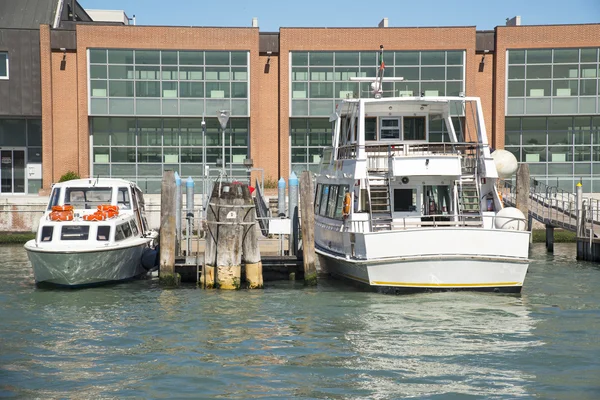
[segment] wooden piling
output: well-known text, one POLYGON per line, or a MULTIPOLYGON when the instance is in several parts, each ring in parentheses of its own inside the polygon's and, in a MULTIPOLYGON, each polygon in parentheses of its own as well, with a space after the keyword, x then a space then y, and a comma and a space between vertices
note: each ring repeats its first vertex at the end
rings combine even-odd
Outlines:
POLYGON ((303 171, 300 178, 301 216, 301 225, 303 254, 304 276, 305 284, 312 286, 317 284, 316 257, 314 243, 314 225, 315 221, 314 212, 314 192, 312 174, 310 171, 303 171))
POLYGON ((251 289, 264 288, 261 257, 258 240, 259 232, 256 217, 256 211, 253 199, 247 185, 243 185, 242 189, 245 208, 240 211, 244 214, 243 220, 244 222, 243 228, 242 247, 242 252, 245 263, 245 274, 247 287, 251 289))
POLYGON ((174 171, 168 170, 163 173, 161 185, 161 216, 160 239, 160 259, 159 280, 161 284, 168 286, 179 286, 181 278, 174 270, 175 262, 176 228, 176 185, 174 171))
MULTIPOLYGON (((528 219, 529 213, 530 180, 530 172, 528 164, 523 163, 519 164, 516 175, 516 207, 523 213, 524 217, 528 219)), ((532 229, 532 225, 530 222, 527 228, 530 232, 532 229)))
POLYGON ((547 251, 550 252, 554 252, 554 227, 550 225, 545 225, 546 231, 546 242, 545 240, 547 251))

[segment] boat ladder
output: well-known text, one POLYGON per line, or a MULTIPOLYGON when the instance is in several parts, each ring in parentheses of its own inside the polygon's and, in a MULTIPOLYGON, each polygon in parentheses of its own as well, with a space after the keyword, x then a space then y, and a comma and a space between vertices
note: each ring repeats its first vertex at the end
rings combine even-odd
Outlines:
POLYGON ((461 216, 461 220, 469 223, 469 225, 476 223, 482 224, 481 207, 481 201, 479 195, 480 192, 477 178, 476 167, 476 158, 467 157, 462 159, 462 175, 459 184, 459 212, 461 216))
POLYGON ((391 230, 393 220, 390 201, 389 180, 387 174, 383 175, 374 175, 368 174, 368 184, 369 206, 371 225, 371 230, 374 231, 391 230))

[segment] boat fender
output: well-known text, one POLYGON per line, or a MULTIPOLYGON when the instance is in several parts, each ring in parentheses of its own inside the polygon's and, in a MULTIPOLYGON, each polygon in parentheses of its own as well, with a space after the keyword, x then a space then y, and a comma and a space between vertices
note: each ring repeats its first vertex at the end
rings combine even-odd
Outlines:
POLYGON ((349 216, 351 204, 351 195, 348 191, 345 195, 343 205, 343 217, 346 218, 349 216))

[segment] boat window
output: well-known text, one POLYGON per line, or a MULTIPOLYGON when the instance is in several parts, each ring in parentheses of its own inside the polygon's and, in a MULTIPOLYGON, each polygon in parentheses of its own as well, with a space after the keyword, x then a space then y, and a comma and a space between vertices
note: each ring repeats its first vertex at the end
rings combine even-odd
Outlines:
POLYGON ((365 140, 368 141, 372 141, 377 140, 377 119, 374 117, 368 117, 366 118, 365 119, 365 129, 364 127, 365 135, 365 140))
POLYGON ((319 212, 320 215, 326 215, 327 203, 327 201, 329 193, 329 186, 324 184, 323 189, 321 194, 321 198, 319 212))
POLYGON ((125 223, 121 225, 125 238, 128 238, 132 236, 132 231, 130 226, 129 223, 125 223))
POLYGON ((450 198, 450 187, 446 185, 439 185, 435 186, 426 186, 426 191, 428 206, 427 210, 428 210, 430 215, 445 215, 450 212, 452 212, 452 204, 450 198))
POLYGON ((72 205, 76 209, 93 209, 102 204, 111 204, 112 190, 111 188, 90 187, 88 188, 79 188, 71 187, 66 189, 64 203, 72 205))
POLYGON ((55 206, 59 204, 59 201, 61 190, 60 188, 54 188, 52 191, 52 192, 48 206, 47 210, 51 210, 53 206, 55 206))
POLYGON ((394 212, 415 212, 417 209, 417 189, 394 189, 394 212))
POLYGON ((122 225, 118 225, 117 227, 116 225, 115 237, 115 241, 120 241, 125 239, 125 235, 122 228, 122 225))
POLYGON ((63 225, 61 232, 61 240, 88 240, 89 234, 89 226, 73 226, 63 225))
POLYGON ((400 120, 396 118, 392 119, 386 118, 382 118, 381 120, 380 137, 382 140, 387 139, 400 139, 400 120))
POLYGON ((330 218, 334 218, 336 206, 337 196, 339 190, 339 186, 333 184, 330 188, 330 192, 327 205, 327 212, 326 216, 330 218))
POLYGON ((110 226, 107 226, 101 225, 97 227, 97 240, 100 241, 108 241, 110 237, 110 226))
POLYGON ((47 242, 52 241, 53 230, 53 226, 44 226, 42 229, 40 240, 43 242, 47 242))
POLYGON ((320 212, 320 203, 321 197, 322 185, 318 183, 315 193, 314 205, 315 203, 314 211, 317 216, 320 212))
POLYGON ((403 140, 426 140, 425 121, 425 117, 403 117, 403 140))
POLYGON ((120 209, 128 210, 131 209, 131 204, 129 191, 127 187, 121 187, 118 189, 117 200, 117 205, 118 205, 120 209))
POLYGON ((342 185, 344 186, 340 186, 338 191, 337 202, 335 211, 334 218, 338 219, 342 219, 343 217, 343 204, 346 193, 348 193, 349 190, 347 185, 342 185))
POLYGON ((134 236, 137 236, 139 232, 136 222, 133 219, 131 222, 130 220, 131 229, 133 233, 134 236))

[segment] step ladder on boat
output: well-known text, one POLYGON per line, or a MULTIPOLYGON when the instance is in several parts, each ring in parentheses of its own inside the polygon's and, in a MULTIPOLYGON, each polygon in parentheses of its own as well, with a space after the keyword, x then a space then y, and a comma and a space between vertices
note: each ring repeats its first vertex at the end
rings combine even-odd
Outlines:
POLYGON ((373 175, 369 174, 368 177, 369 207, 371 223, 371 229, 373 232, 385 230, 391 230, 393 220, 390 200, 389 179, 387 175, 373 175))
POLYGON ((476 163, 476 159, 471 157, 464 157, 461 162, 462 170, 462 175, 459 184, 459 213, 465 225, 478 226, 482 226, 481 205, 479 194, 480 191, 477 178, 476 163))

